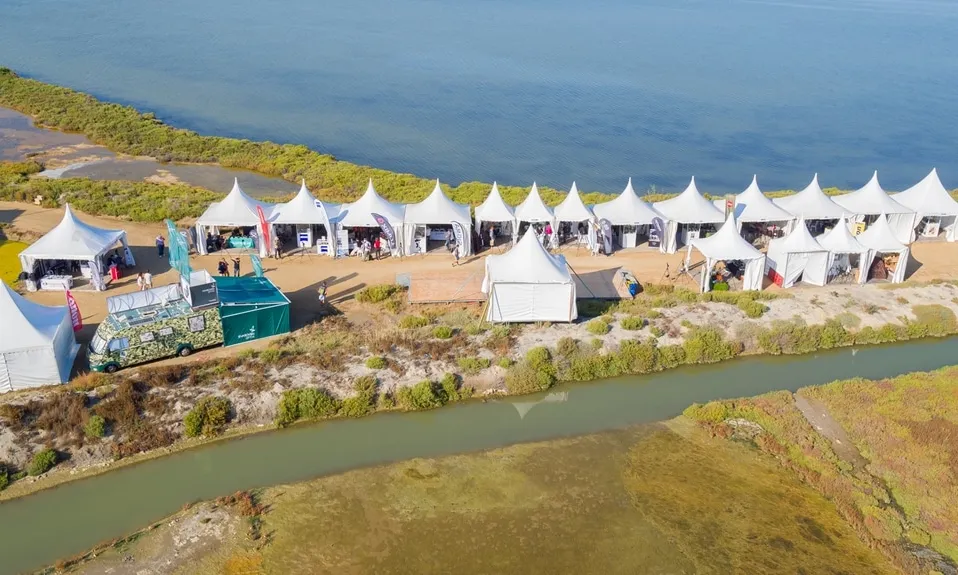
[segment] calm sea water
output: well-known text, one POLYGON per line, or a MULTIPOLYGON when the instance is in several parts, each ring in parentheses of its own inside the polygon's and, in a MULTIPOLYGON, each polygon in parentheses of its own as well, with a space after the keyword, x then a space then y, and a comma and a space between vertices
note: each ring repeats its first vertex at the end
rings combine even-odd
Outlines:
POLYGON ((741 191, 756 171, 765 189, 802 187, 817 170, 824 185, 851 187, 862 185, 876 168, 886 189, 905 188, 937 165, 947 186, 958 187, 958 1, 942 0, 474 0, 465 3, 434 0, 282 0, 223 0, 143 2, 52 0, 5 0, 0 3, 0 63, 34 77, 154 111, 169 122, 207 133, 305 144, 347 160, 449 181, 479 180, 567 187, 574 178, 583 190, 618 191, 630 175, 640 185, 675 190, 694 174, 705 192, 741 191))

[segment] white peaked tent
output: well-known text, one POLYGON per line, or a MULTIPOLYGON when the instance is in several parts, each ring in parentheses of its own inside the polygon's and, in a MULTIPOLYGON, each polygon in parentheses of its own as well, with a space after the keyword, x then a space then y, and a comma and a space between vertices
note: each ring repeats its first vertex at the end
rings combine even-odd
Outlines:
POLYGON ((735 197, 735 215, 739 225, 751 222, 789 222, 795 219, 793 215, 777 205, 770 199, 762 193, 757 183, 757 176, 753 175, 753 179, 750 185, 742 192, 735 197))
POLYGON ((566 196, 554 209, 554 214, 556 222, 565 222, 576 223, 586 221, 591 221, 594 215, 592 211, 585 205, 581 198, 575 182, 573 182, 570 190, 566 196))
POLYGON ((947 191, 940 180, 936 169, 932 169, 928 175, 915 185, 908 189, 892 196, 895 201, 917 213, 916 224, 921 222, 924 218, 934 218, 939 220, 941 229, 945 230, 947 241, 952 242, 956 241, 958 234, 958 226, 955 221, 958 216, 958 204, 947 191))
POLYGON ((774 203, 796 217, 802 217, 805 221, 814 220, 833 220, 843 217, 846 212, 844 208, 835 203, 831 198, 824 193, 818 182, 818 174, 816 173, 809 185, 799 192, 793 195, 774 199, 774 203))
POLYGON ((825 286, 829 262, 829 252, 816 241, 801 218, 797 225, 785 237, 773 239, 769 244, 766 261, 766 268, 772 281, 784 288, 792 287, 801 277, 804 282, 814 285, 825 286))
POLYGON ((60 223, 37 241, 20 252, 19 256, 23 272, 32 273, 39 260, 76 260, 88 262, 91 270, 91 282, 98 291, 106 288, 103 282, 103 267, 102 256, 120 244, 123 248, 126 264, 130 266, 136 265, 129 247, 125 230, 100 229, 81 221, 77 218, 67 203, 64 208, 64 215, 60 223))
POLYGON ((472 236, 472 231, 470 209, 468 205, 455 203, 443 192, 437 179, 433 190, 422 202, 405 205, 404 219, 406 239, 405 245, 407 255, 412 255, 415 249, 414 241, 415 229, 417 225, 449 225, 455 222, 462 226, 464 235, 463 245, 459 246, 459 254, 461 258, 471 254, 472 236))
POLYGON ((867 279, 867 267, 870 263, 869 250, 860 243, 850 232, 846 218, 843 214, 832 229, 816 238, 819 244, 829 251, 828 274, 828 281, 844 271, 850 271, 851 260, 850 256, 858 256, 859 260, 858 284, 864 284, 867 279))
POLYGON ((336 253, 335 242, 336 238, 335 227, 340 211, 340 204, 322 202, 315 198, 309 191, 306 186, 305 180, 303 180, 300 190, 293 199, 288 202, 275 206, 270 217, 270 226, 283 225, 303 226, 308 229, 310 239, 312 243, 312 234, 311 225, 323 225, 327 233, 328 249, 328 255, 335 257, 336 253))
POLYGON ((509 233, 514 244, 518 232, 514 209, 505 203, 501 196, 496 182, 494 182, 490 193, 487 197, 480 205, 475 208, 475 221, 476 229, 481 230, 483 222, 505 224, 509 224, 509 230, 502 230, 509 233))
MULTIPOLYGON (((341 205, 338 225, 342 228, 360 227, 367 228, 373 228, 380 227, 372 214, 377 214, 386 218, 393 229, 397 242, 401 241, 404 212, 404 205, 389 202, 380 196, 375 190, 370 178, 366 191, 356 202, 341 205)), ((401 246, 397 243, 397 250, 402 250, 401 246)))
MULTIPOLYGON (((216 233, 219 228, 242 227, 254 227, 256 231, 256 237, 260 238, 262 234, 257 208, 261 208, 268 222, 271 218, 275 205, 253 199, 242 190, 238 183, 238 179, 234 179, 234 184, 231 190, 223 200, 211 204, 201 216, 196 220, 197 240, 196 245, 198 253, 206 255, 207 251, 205 239, 208 232, 216 233)), ((266 257, 270 248, 257 239, 257 246, 261 257, 266 257)))
POLYGON ((889 279, 891 283, 901 283, 904 279, 906 269, 910 251, 908 247, 898 240, 889 223, 885 214, 880 214, 876 221, 857 237, 858 242, 870 251, 866 270, 870 269, 873 260, 884 254, 898 254, 898 262, 889 279))
MULTIPOLYGON (((656 217, 662 220, 663 230, 667 227, 667 218, 660 213, 647 202, 641 199, 635 191, 630 177, 625 188, 615 199, 593 206, 593 211, 598 219, 606 219, 614 226, 650 226, 656 217)), ((666 242, 660 240, 660 251, 666 251, 666 242)))
POLYGON ((705 264, 703 268, 701 279, 701 292, 708 292, 711 287, 710 283, 712 268, 719 261, 745 261, 745 268, 743 276, 743 291, 761 290, 765 266, 764 261, 766 256, 741 237, 734 214, 730 214, 725 222, 715 234, 706 238, 692 239, 689 249, 695 248, 705 256, 705 264))
POLYGON ((571 322, 577 318, 576 297, 576 287, 564 256, 548 254, 535 235, 531 228, 512 249, 503 255, 492 255, 486 258, 482 291, 488 295, 487 322, 521 322, 552 321, 571 322))
POLYGON ((893 199, 881 188, 878 179, 877 170, 866 185, 851 193, 834 196, 834 201, 844 209, 846 213, 858 216, 876 216, 885 213, 889 218, 889 224, 896 237, 905 242, 909 242, 913 231, 915 214, 913 209, 904 206, 893 199))
POLYGON ((540 196, 536 183, 533 183, 530 193, 526 197, 514 210, 517 222, 541 223, 552 223, 555 218, 553 210, 545 205, 540 196))
POLYGON ((13 391, 69 381, 70 374, 79 346, 76 342, 68 309, 64 306, 45 306, 29 301, 15 292, 4 283, 0 281, 0 315, 3 327, 0 331, 0 393, 13 391))
POLYGON ((693 176, 690 183, 684 191, 675 197, 652 204, 653 208, 667 219, 665 234, 663 241, 667 254, 676 252, 680 226, 696 226, 696 235, 698 226, 702 224, 718 224, 725 221, 725 214, 701 194, 697 188, 693 176))

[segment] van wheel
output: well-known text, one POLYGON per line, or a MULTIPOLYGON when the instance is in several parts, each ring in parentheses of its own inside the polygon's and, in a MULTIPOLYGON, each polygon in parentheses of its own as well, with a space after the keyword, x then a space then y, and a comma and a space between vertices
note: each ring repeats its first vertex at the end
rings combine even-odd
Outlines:
POLYGON ((192 354, 193 350, 190 346, 183 346, 179 349, 178 354, 181 357, 186 357, 192 354))
POLYGON ((107 374, 112 374, 118 371, 119 370, 119 366, 117 364, 112 363, 108 364, 104 367, 104 372, 109 373, 107 374))

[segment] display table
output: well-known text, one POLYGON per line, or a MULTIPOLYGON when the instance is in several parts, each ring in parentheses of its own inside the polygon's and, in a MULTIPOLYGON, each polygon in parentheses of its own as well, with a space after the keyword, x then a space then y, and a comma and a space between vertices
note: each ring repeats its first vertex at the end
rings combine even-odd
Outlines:
POLYGON ((254 246, 254 242, 252 238, 246 237, 237 236, 235 237, 230 237, 228 240, 228 247, 235 249, 252 249, 254 246))
POLYGON ((72 288, 72 277, 64 275, 48 275, 41 278, 40 287, 43 290, 52 290, 65 291, 72 288))
POLYGON ((431 241, 445 241, 447 236, 448 230, 444 229, 429 229, 428 234, 428 239, 431 241))

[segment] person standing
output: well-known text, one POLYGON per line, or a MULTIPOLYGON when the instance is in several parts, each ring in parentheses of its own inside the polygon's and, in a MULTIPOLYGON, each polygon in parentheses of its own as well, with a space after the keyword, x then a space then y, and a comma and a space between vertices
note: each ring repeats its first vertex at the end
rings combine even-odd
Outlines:
POLYGON ((155 243, 159 257, 163 258, 165 249, 165 238, 160 234, 155 238, 155 243))
POLYGON ((221 259, 218 263, 217 267, 219 275, 225 277, 229 276, 228 265, 225 259, 221 259))
POLYGON ((273 251, 275 259, 282 259, 282 250, 281 241, 278 235, 273 236, 273 251))
POLYGON ((325 305, 326 301, 327 293, 327 281, 322 281, 319 286, 317 291, 318 293, 318 300, 321 305, 325 305))
POLYGON ((233 277, 240 277, 240 258, 236 257, 237 258, 233 258, 233 277))
POLYGON ((373 245, 373 251, 375 255, 375 260, 380 260, 381 254, 381 236, 377 235, 374 240, 373 245))
POLYGON ((143 273, 141 272, 142 273, 138 273, 136 281, 138 288, 139 291, 144 291, 145 287, 145 281, 143 273))
POLYGON ((142 274, 143 281, 144 283, 145 289, 153 289, 152 276, 151 272, 147 269, 145 273, 142 274))
POLYGON ((489 230, 489 247, 492 248, 495 246, 495 229, 493 225, 490 225, 489 230))
POLYGON ((459 265, 460 253, 459 246, 458 242, 453 242, 452 246, 455 259, 454 263, 452 264, 454 268, 459 265))

